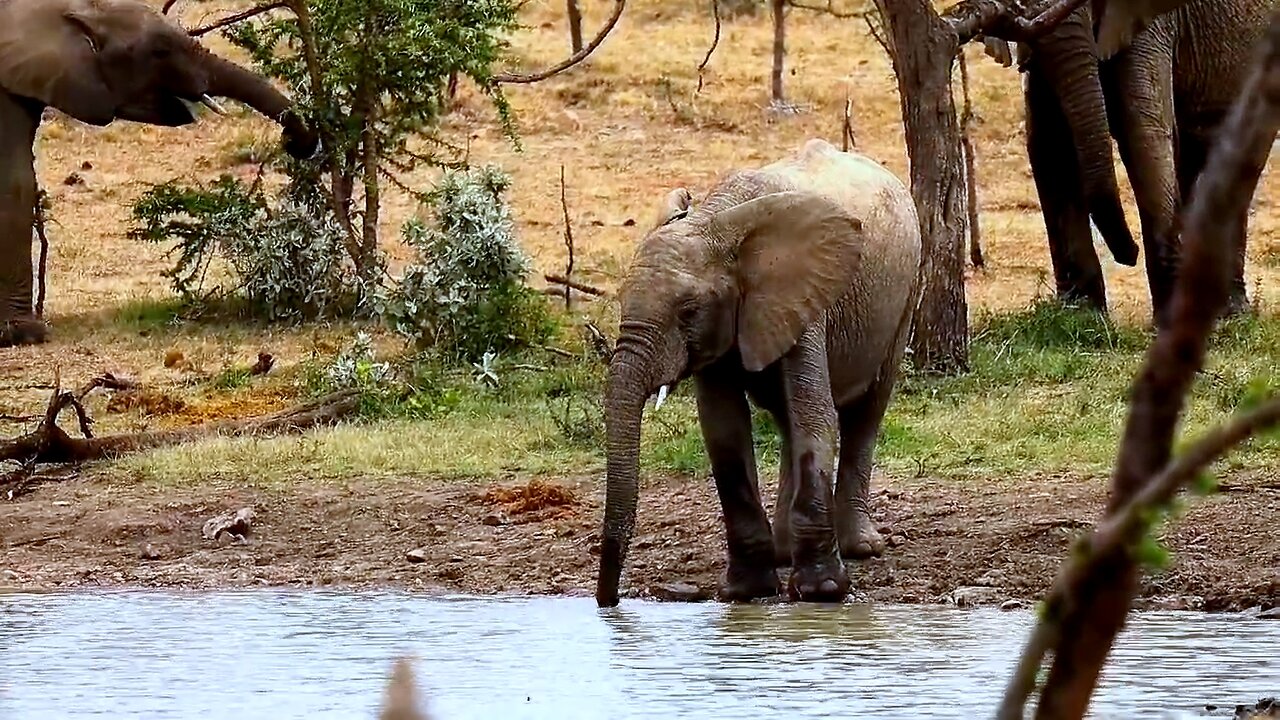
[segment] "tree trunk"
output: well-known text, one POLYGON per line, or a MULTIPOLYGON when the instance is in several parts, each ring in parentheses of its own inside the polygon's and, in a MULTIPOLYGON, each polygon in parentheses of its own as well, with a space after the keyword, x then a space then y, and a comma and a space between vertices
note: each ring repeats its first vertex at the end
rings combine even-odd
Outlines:
POLYGON ((582 19, 577 0, 567 0, 567 12, 569 25, 572 53, 579 53, 583 48, 582 19))
POLYGON ((914 318, 911 343, 912 361, 918 371, 952 374, 968 370, 968 333, 964 275, 966 227, 964 174, 959 127, 951 89, 951 69, 960 44, 955 31, 923 0, 876 0, 888 35, 904 121, 912 192, 920 218, 923 248, 921 299, 914 318))
POLYGON ((786 0, 771 0, 774 28, 771 79, 771 101, 775 104, 781 104, 785 102, 783 83, 783 77, 785 54, 785 18, 786 0))

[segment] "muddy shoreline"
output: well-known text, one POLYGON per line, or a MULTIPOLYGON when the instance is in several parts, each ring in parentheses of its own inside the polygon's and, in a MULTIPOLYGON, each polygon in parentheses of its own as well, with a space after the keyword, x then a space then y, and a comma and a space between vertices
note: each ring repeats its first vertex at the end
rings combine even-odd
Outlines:
MULTIPOLYGON (((396 588, 432 593, 589 595, 594 585, 603 489, 590 477, 476 480, 365 479, 250 489, 243 482, 183 487, 143 486, 99 475, 48 485, 5 505, 0 521, 0 590, 139 587, 205 589, 265 586, 396 588), (244 507, 253 508, 253 528, 243 540, 224 534, 215 541, 202 537, 202 527, 209 518, 244 507)), ((1031 605, 1049 587, 1071 540, 1093 523, 1105 499, 1106 479, 1049 476, 993 481, 876 478, 873 514, 891 544, 884 557, 850 565, 855 598, 879 602, 1031 605)), ((1262 476, 1236 475, 1223 480, 1221 494, 1191 501, 1186 514, 1166 528, 1163 538, 1173 557, 1168 569, 1144 580, 1139 607, 1219 611, 1266 610, 1280 605, 1280 540, 1273 514, 1280 501, 1280 486, 1262 476)), ((704 598, 713 594, 723 569, 723 534, 710 478, 648 478, 642 491, 637 533, 624 578, 624 597, 667 596, 673 590, 704 598)))

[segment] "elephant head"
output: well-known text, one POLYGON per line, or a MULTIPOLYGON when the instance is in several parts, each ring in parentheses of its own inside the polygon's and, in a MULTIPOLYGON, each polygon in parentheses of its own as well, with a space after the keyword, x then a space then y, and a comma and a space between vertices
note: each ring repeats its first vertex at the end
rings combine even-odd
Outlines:
POLYGON ((607 440, 607 493, 596 601, 602 607, 617 605, 620 576, 636 519, 641 416, 648 397, 735 352, 744 370, 754 373, 773 363, 794 346, 807 326, 817 321, 848 290, 860 256, 862 223, 831 200, 810 191, 752 192, 744 201, 730 207, 724 194, 687 213, 688 193, 673 192, 660 218, 667 218, 641 241, 620 293, 621 313, 618 342, 609 367, 605 401, 607 440))
POLYGON ((178 25, 140 0, 10 0, 0 4, 0 90, 51 106, 83 122, 101 126, 118 119, 165 126, 181 126, 195 121, 185 102, 203 102, 220 112, 210 96, 228 97, 243 102, 282 126, 284 146, 290 154, 301 159, 313 155, 318 145, 317 135, 292 111, 292 102, 262 77, 205 50, 178 25))
MULTIPOLYGON (((1044 76, 1059 99, 1072 136, 1062 141, 1073 143, 1076 148, 1089 213, 1116 261, 1127 266, 1137 265, 1138 249, 1126 220, 1119 191, 1094 38, 1091 9, 1086 5, 1079 8, 1053 30, 1028 45, 1019 45, 1017 54, 1019 65, 1044 76)), ((986 53, 1005 65, 1011 64, 1013 56, 1003 40, 985 38, 986 53)))

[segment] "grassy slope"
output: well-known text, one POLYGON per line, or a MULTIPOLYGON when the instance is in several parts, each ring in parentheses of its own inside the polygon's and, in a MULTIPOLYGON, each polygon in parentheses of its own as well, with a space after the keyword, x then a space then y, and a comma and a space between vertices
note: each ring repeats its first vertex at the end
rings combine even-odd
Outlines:
MULTIPOLYGON (((766 110, 770 28, 765 15, 728 22, 699 94, 697 71, 713 30, 704 8, 675 0, 632 0, 627 15, 602 49, 584 66, 540 85, 509 88, 524 147, 518 153, 503 140, 484 101, 464 87, 461 109, 448 119, 446 131, 456 142, 470 141, 472 159, 500 163, 515 179, 512 195, 520 236, 540 271, 558 270, 564 263, 558 181, 564 162, 578 244, 578 277, 607 288, 614 286, 638 234, 625 220, 645 221, 668 188, 685 184, 697 194, 730 168, 767 162, 812 136, 837 140, 846 95, 852 98, 858 146, 901 175, 907 171, 895 87, 886 58, 859 21, 839 21, 796 11, 789 20, 787 93, 806 111, 795 117, 772 117, 766 110)), ((1142 271, 1106 265, 1118 330, 1047 310, 1023 311, 1047 290, 1048 262, 1036 200, 1021 144, 1021 106, 1016 72, 996 66, 971 46, 982 215, 988 269, 971 274, 967 294, 982 329, 974 341, 974 374, 957 380, 905 380, 886 426, 880 459, 890 472, 966 475, 1098 471, 1108 463, 1123 414, 1125 389, 1145 343, 1146 287, 1142 271), (982 320, 990 312, 1022 314, 982 320)), ((40 178, 54 200, 49 306, 57 333, 54 344, 0 354, 3 387, 47 381, 59 370, 66 384, 111 369, 190 400, 185 419, 257 411, 285 403, 302 361, 331 353, 352 330, 341 324, 296 329, 167 324, 163 249, 137 246, 123 237, 129 202, 148 184, 174 177, 209 179, 224 171, 251 177, 257 168, 244 160, 276 141, 277 130, 259 117, 205 118, 194 128, 166 129, 122 124, 100 130, 61 120, 45 127, 38 145, 40 178), (227 365, 248 365, 261 347, 276 355, 279 376, 228 390, 215 378, 227 365), (193 368, 165 368, 160 359, 170 350, 181 350, 193 368), (62 183, 74 171, 84 184, 62 183)), ((572 419, 593 416, 599 369, 572 366, 540 375, 509 372, 501 390, 480 392, 455 379, 451 399, 422 422, 395 418, 299 438, 204 443, 123 461, 122 470, 159 481, 219 475, 261 482, 380 473, 485 474, 510 470, 541 472, 599 462, 599 442, 590 432, 565 431, 563 397, 573 398, 572 419)), ((1264 176, 1252 219, 1249 274, 1265 317, 1227 330, 1197 397, 1191 420, 1198 427, 1231 411, 1253 379, 1273 373, 1280 324, 1270 318, 1277 291, 1276 182, 1264 176)), ((690 399, 681 393, 645 430, 649 464, 694 471, 704 466, 690 399)), ((512 40, 525 65, 539 67, 562 57, 568 45, 561 2, 530 0, 522 17, 528 28, 512 40)), ((387 187, 383 230, 389 239, 414 209, 407 196, 387 187)), ((106 413, 97 401, 100 431, 151 426, 178 420, 106 413)), ((220 0, 178 5, 184 22, 191 24, 241 4, 220 0)), ((33 411, 43 405, 42 391, 0 390, 0 404, 33 411)), ((1274 458, 1274 446, 1259 442, 1239 459, 1253 464, 1274 458)), ((603 19, 610 3, 583 2, 591 29, 603 19)), ((608 327, 615 311, 605 303, 591 310, 608 327)), ((409 181, 425 185, 433 175, 425 171, 409 181)))

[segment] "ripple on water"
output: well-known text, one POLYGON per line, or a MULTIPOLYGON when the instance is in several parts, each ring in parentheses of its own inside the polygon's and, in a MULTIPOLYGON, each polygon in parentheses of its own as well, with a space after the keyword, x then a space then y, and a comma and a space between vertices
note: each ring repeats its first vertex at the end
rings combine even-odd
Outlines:
MULTIPOLYGON (((374 718, 393 657, 406 651, 420 658, 417 675, 437 718, 715 718, 775 714, 780 717, 906 717, 963 718, 990 716, 1032 621, 1031 612, 888 605, 817 606, 624 603, 620 608, 599 612, 590 598, 424 598, 407 594, 256 590, 212 593, 126 592, 0 595, 0 718, 374 718)), ((1207 702, 1229 707, 1280 691, 1280 623, 1198 613, 1158 612, 1136 615, 1118 644, 1092 708, 1096 718, 1196 718, 1207 702)))

